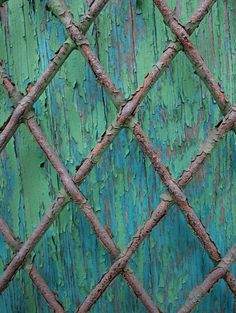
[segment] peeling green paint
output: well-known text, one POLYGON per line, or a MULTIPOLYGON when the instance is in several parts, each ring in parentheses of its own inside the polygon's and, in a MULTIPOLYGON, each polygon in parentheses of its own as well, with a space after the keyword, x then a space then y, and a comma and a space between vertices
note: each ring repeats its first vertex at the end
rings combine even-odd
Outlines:
MULTIPOLYGON (((208 132, 220 119, 220 112, 203 84, 193 72, 193 67, 181 51, 167 70, 145 98, 137 115, 138 119, 176 179, 199 149, 208 132)), ((38 122, 71 174, 89 152, 116 114, 110 99, 96 82, 92 72, 79 52, 74 51, 35 105, 38 122)), ((81 187, 82 190, 93 206, 100 220, 111 229, 115 241, 122 250, 140 226, 160 201, 160 195, 167 192, 160 180, 128 129, 124 129, 119 135, 81 187)), ((108 73, 127 98, 132 94, 158 59, 170 40, 174 38, 151 1, 115 1, 108 4, 88 33, 90 44, 108 73)), ((187 225, 177 207, 172 207, 162 222, 157 226, 132 259, 130 265, 157 305, 165 312, 176 312, 190 290, 199 283, 212 268, 212 263, 187 225)), ((68 204, 35 249, 34 263, 51 288, 57 292, 60 299, 68 312, 73 312, 111 264, 111 259, 97 240, 90 226, 76 205, 68 204)), ((1 156, 0 211, 16 234, 23 240, 29 236, 61 187, 56 174, 26 128, 22 125, 1 156)), ((0 58, 19 90, 24 92, 28 84, 37 80, 53 55, 66 38, 64 28, 52 14, 45 10, 46 1, 9 0, 0 10, 1 17, 0 28, 0 58)), ((223 138, 197 176, 185 189, 189 201, 224 255, 235 242, 236 234, 235 186, 236 182, 235 171, 236 163, 235 134, 229 133, 223 138)), ((235 0, 218 1, 192 37, 194 42, 232 103, 235 103, 236 95, 235 83, 236 61, 235 23, 236 11, 235 0)), ((0 312, 49 312, 46 304, 25 273, 19 272, 0 299, 0 312)), ((119 277, 94 307, 92 312, 143 312, 143 307, 119 277)), ((233 312, 233 298, 224 282, 220 282, 197 308, 195 312, 233 312)), ((198 0, 169 0, 168 3, 184 24, 199 4, 198 0)), ((1 110, 0 123, 4 123, 12 109, 12 105, 0 87, 1 110)), ((87 7, 87 1, 69 1, 68 2, 77 22, 87 7)), ((12 254, 0 236, 0 271, 12 254)))

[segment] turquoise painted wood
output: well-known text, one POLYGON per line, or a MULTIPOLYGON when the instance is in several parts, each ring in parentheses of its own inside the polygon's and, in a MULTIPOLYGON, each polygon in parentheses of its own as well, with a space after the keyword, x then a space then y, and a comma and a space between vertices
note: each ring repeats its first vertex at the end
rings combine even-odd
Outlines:
MULTIPOLYGON (((155 147, 177 179, 196 153, 211 127, 217 124, 222 116, 205 86, 193 72, 192 66, 182 51, 144 100, 137 115, 142 126, 151 139, 155 147)), ((79 52, 74 51, 35 105, 37 120, 71 174, 75 173, 76 166, 85 158, 116 114, 110 99, 95 81, 93 74, 79 52)), ((138 228, 156 207, 165 188, 128 129, 124 129, 81 187, 103 224, 110 228, 114 240, 123 250, 138 228)), ((174 38, 151 0, 111 0, 88 33, 88 37, 94 50, 112 79, 128 98, 135 90, 158 59, 170 40, 174 38)), ((188 226, 178 207, 172 207, 165 218, 154 230, 131 260, 130 265, 156 304, 166 313, 176 312, 191 289, 201 282, 214 265, 188 226)), ((64 210, 34 250, 33 262, 52 290, 58 293, 58 297, 68 312, 73 312, 111 264, 111 259, 99 242, 81 212, 79 207, 71 203, 64 210)), ((61 187, 60 182, 55 172, 23 124, 1 155, 0 178, 0 211, 17 236, 24 241, 31 233, 61 187)), ((9 0, 7 5, 0 9, 0 57, 4 62, 4 67, 20 91, 24 92, 28 84, 37 80, 58 48, 67 36, 61 23, 45 9, 46 1, 9 0)), ((190 203, 223 254, 236 242, 236 156, 235 135, 229 132, 220 142, 199 173, 185 189, 190 203)), ((194 42, 232 103, 236 101, 235 75, 236 71, 236 2, 232 0, 218 1, 192 37, 194 42)), ((47 313, 49 309, 25 272, 20 271, 0 298, 0 313, 30 312, 47 313)), ((91 312, 145 312, 144 308, 119 276, 93 308, 91 312)), ((226 284, 222 280, 201 303, 194 312, 235 312, 234 299, 226 284)), ((200 0, 169 0, 168 3, 184 24, 200 4, 200 0)), ((0 117, 2 125, 12 110, 12 104, 0 87, 1 112, 0 117)), ((68 4, 77 20, 82 16, 87 6, 87 0, 69 0, 68 4)), ((13 254, 0 235, 0 273, 13 254)), ((232 269, 236 275, 236 265, 232 269)))

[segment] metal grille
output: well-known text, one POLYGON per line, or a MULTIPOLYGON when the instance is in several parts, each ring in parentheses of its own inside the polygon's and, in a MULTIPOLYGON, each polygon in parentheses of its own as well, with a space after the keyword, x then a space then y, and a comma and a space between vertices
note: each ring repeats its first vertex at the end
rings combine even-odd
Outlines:
POLYGON ((65 188, 60 191, 39 224, 25 243, 20 243, 1 216, 0 221, 0 230, 5 238, 6 243, 11 247, 15 255, 7 265, 0 279, 0 293, 4 291, 18 270, 24 269, 47 302, 48 306, 56 312, 65 312, 63 307, 34 266, 26 261, 32 251, 70 198, 80 206, 85 216, 93 227, 95 233, 102 244, 115 261, 75 312, 88 312, 118 275, 122 275, 125 281, 145 307, 148 312, 161 312, 160 308, 156 306, 144 288, 128 265, 130 259, 145 239, 164 216, 171 205, 177 204, 195 234, 212 260, 215 267, 200 285, 191 291, 185 303, 180 309, 179 313, 190 312, 198 303, 220 279, 224 279, 232 293, 236 296, 236 278, 230 273, 229 268, 236 258, 236 246, 233 246, 223 258, 218 250, 216 245, 189 203, 182 189, 193 177, 225 133, 231 130, 236 131, 236 106, 231 105, 197 50, 190 40, 190 36, 195 30, 216 1, 210 0, 205 0, 183 27, 164 0, 153 0, 162 15, 164 20, 176 37, 176 41, 170 43, 134 94, 126 101, 124 95, 112 82, 100 62, 91 49, 86 34, 92 23, 109 0, 94 0, 79 24, 75 24, 73 16, 62 0, 49 0, 48 7, 63 23, 70 37, 59 49, 43 74, 26 95, 21 95, 16 89, 14 84, 3 70, 3 66, 0 67, 0 75, 2 85, 15 105, 13 112, 1 129, 0 138, 0 151, 3 150, 21 123, 25 123, 43 152, 57 172, 65 188), (215 100, 224 116, 223 120, 211 131, 197 154, 180 178, 176 181, 155 150, 134 116, 137 109, 143 99, 175 57, 182 49, 192 64, 195 72, 203 81, 215 100), (107 129, 81 165, 74 176, 70 177, 62 162, 51 147, 38 124, 32 107, 51 81, 61 66, 69 56, 73 49, 77 49, 82 53, 92 70, 99 84, 106 90, 118 112, 112 123, 107 129), (128 127, 164 183, 168 191, 161 202, 148 219, 139 228, 125 250, 121 252, 105 228, 101 224, 85 196, 81 193, 79 186, 97 163, 104 152, 113 141, 123 127, 128 127))

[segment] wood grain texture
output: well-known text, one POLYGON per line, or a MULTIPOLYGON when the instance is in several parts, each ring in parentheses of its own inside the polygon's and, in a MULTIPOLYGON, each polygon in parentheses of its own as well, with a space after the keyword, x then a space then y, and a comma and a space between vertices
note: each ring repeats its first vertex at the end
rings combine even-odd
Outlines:
MULTIPOLYGON (((205 86, 193 72, 193 67, 181 51, 145 99, 138 113, 138 120, 151 139, 156 149, 177 179, 197 152, 208 132, 220 119, 220 112, 205 86)), ((74 51, 35 105, 37 120, 70 173, 74 174, 76 167, 90 151, 116 114, 109 98, 96 82, 92 73, 82 56, 74 51)), ((80 188, 93 206, 99 218, 110 231, 119 248, 123 250, 138 228, 156 207, 166 190, 129 130, 124 128, 80 188)), ((158 59, 170 40, 174 38, 152 1, 116 0, 108 4, 89 32, 88 37, 92 47, 108 73, 127 98, 132 94, 158 59)), ((173 207, 164 219, 144 242, 131 261, 132 268, 157 305, 165 312, 175 312, 183 305, 190 290, 201 282, 214 266, 187 225, 178 207, 173 207)), ((52 290, 56 290, 66 310, 71 313, 95 285, 111 264, 111 259, 97 240, 90 226, 76 206, 69 203, 38 245, 32 257, 33 262, 52 290)), ((56 174, 23 124, 1 155, 0 211, 17 236, 24 240, 30 235, 61 186, 56 174)), ((45 10, 46 1, 10 0, 0 8, 0 59, 4 59, 5 67, 20 91, 24 92, 28 85, 37 81, 56 51, 66 38, 63 25, 49 12, 45 10)), ((198 175, 185 189, 189 202, 224 255, 236 241, 235 176, 236 159, 235 136, 231 131, 220 142, 198 175)), ((235 25, 236 9, 235 0, 217 1, 212 11, 204 20, 192 38, 231 103, 236 103, 235 75, 236 59, 235 25)), ((20 271, 0 299, 0 312, 50 312, 25 273, 20 271)), ((144 312, 143 307, 119 276, 93 308, 91 312, 144 312)), ((222 280, 201 303, 194 312, 233 312, 233 297, 222 280)), ((171 0, 167 2, 184 24, 196 9, 200 1, 171 0)), ((12 110, 12 104, 0 88, 1 109, 0 124, 4 123, 12 110)), ((13 254, 0 235, 0 271, 13 254)), ((67 1, 77 21, 87 7, 87 1, 67 1)), ((231 270, 236 273, 235 265, 231 270)))

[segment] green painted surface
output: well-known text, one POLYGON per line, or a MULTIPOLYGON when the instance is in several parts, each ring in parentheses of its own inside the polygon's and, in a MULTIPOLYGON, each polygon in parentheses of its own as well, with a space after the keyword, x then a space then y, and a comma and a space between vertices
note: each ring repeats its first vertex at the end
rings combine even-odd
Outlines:
MULTIPOLYGON (((139 121, 176 179, 197 152, 209 129, 220 121, 220 112, 205 86, 193 72, 192 66, 181 51, 172 64, 144 100, 138 113, 139 121)), ((79 52, 74 51, 35 105, 38 123, 72 175, 76 167, 85 158, 116 114, 110 99, 95 81, 93 74, 79 52)), ((102 223, 110 228, 115 242, 123 250, 139 227, 156 207, 165 188, 128 129, 122 131, 96 167, 80 187, 92 205, 102 223)), ((173 37, 151 0, 116 0, 109 3, 88 33, 88 37, 94 50, 112 79, 128 98, 137 88, 173 37)), ((200 283, 213 266, 208 256, 192 233, 178 208, 173 207, 145 241, 131 260, 130 265, 156 304, 165 312, 176 312, 191 288, 200 283)), ((73 312, 111 264, 111 259, 100 244, 78 206, 69 204, 36 247, 33 262, 52 290, 58 293, 59 298, 68 312, 73 312)), ((26 128, 22 125, 1 156, 0 211, 17 236, 24 240, 29 236, 61 187, 56 174, 26 128)), ((0 58, 4 60, 6 70, 20 91, 24 92, 29 82, 36 82, 56 51, 66 38, 63 25, 45 9, 45 1, 10 0, 0 11, 0 58)), ((185 189, 189 201, 213 238, 223 255, 236 241, 236 173, 236 158, 235 135, 229 132, 219 144, 194 180, 185 189)), ((194 42, 232 103, 236 100, 235 76, 236 70, 236 2, 232 0, 218 1, 192 37, 194 42)), ((0 299, 0 312, 50 312, 46 304, 25 273, 20 270, 0 299)), ((91 312, 144 312, 144 308, 121 278, 117 278, 93 308, 91 312)), ((224 282, 219 282, 194 312, 234 312, 232 295, 224 282)), ((169 0, 168 3, 184 23, 198 6, 201 0, 169 0)), ((1 110, 0 125, 4 122, 12 110, 12 105, 0 87, 1 110)), ((0 273, 12 254, 0 235, 0 273)), ((87 7, 86 1, 71 1, 67 1, 77 21, 87 7)))

